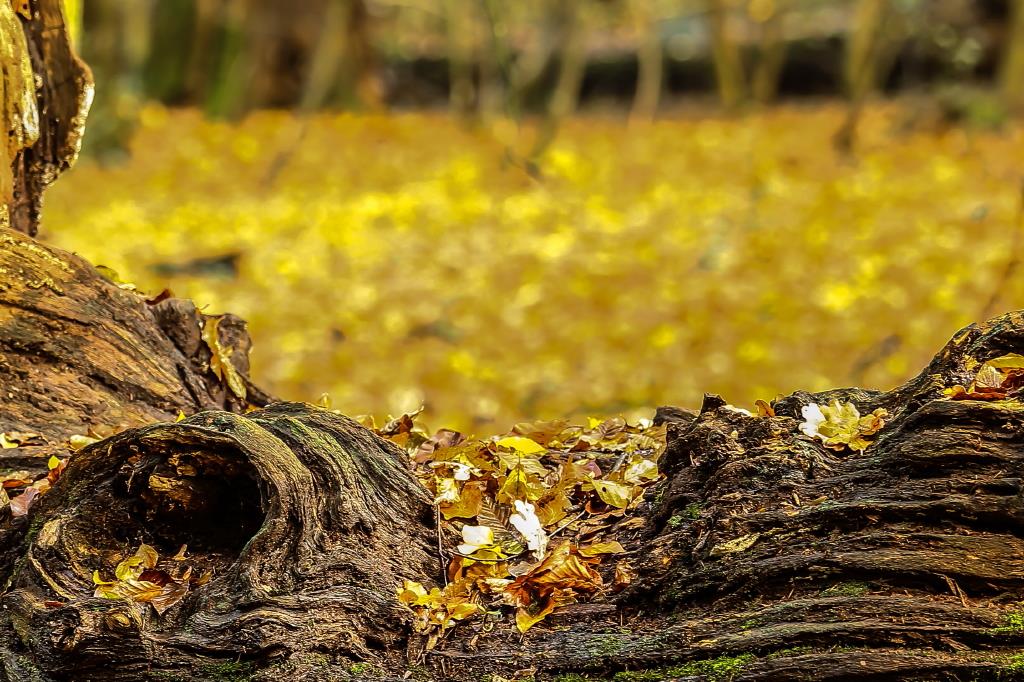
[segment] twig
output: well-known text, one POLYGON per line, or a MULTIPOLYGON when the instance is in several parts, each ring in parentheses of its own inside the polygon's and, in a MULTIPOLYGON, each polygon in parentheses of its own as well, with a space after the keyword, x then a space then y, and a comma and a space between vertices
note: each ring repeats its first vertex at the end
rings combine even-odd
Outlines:
POLYGON ((558 528, 550 533, 548 537, 553 537, 566 528, 587 514, 588 513, 584 510, 575 517, 558 528))
POLYGON ((619 470, 623 463, 628 453, 625 449, 618 457, 614 463, 609 473, 613 473, 619 470))
POLYGON ((436 518, 436 531, 438 555, 439 562, 442 576, 446 587, 448 586, 447 569, 442 546, 441 517, 440 507, 435 506, 436 518))

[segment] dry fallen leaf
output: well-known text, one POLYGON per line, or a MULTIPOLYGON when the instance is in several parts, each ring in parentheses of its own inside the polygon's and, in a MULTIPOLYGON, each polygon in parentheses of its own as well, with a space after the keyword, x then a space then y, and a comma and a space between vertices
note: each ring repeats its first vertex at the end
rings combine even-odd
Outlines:
POLYGON ((13 517, 22 517, 27 515, 30 508, 41 493, 39 489, 33 487, 29 487, 20 494, 10 499, 9 503, 11 511, 13 517))
POLYGON ((247 395, 245 384, 234 365, 230 360, 232 353, 230 348, 225 349, 220 341, 219 334, 220 317, 206 317, 204 324, 202 336, 211 353, 210 368, 227 386, 234 395, 241 400, 245 400, 247 395))
POLYGON ((856 451, 863 451, 871 444, 865 437, 875 435, 885 424, 886 410, 880 408, 862 417, 855 405, 849 402, 843 403, 834 398, 827 406, 812 403, 802 407, 802 415, 805 421, 800 424, 801 431, 806 435, 819 439, 828 447, 839 450, 846 448, 856 451))

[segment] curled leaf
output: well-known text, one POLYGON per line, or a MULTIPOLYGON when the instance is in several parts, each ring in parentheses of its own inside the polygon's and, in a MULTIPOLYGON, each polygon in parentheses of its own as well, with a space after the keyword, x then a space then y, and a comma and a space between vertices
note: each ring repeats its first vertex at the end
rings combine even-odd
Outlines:
POLYGON ((232 349, 223 347, 219 338, 219 331, 220 317, 209 317, 205 319, 202 337, 211 352, 210 368, 227 386, 234 395, 241 400, 246 400, 247 391, 244 382, 234 365, 230 360, 232 349))

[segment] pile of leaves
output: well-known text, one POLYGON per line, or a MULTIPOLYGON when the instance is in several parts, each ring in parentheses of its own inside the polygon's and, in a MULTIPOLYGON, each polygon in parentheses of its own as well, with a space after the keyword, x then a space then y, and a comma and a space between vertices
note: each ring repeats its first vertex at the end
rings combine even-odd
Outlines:
POLYGON ((602 576, 601 563, 626 552, 621 543, 608 537, 613 526, 618 533, 643 521, 628 516, 642 501, 645 489, 660 478, 658 461, 664 449, 664 429, 645 421, 630 426, 623 418, 604 420, 590 419, 585 427, 562 420, 518 424, 509 433, 484 440, 468 439, 455 431, 443 429, 430 436, 416 421, 416 414, 406 414, 378 429, 367 417, 360 421, 406 448, 418 478, 433 495, 439 516, 456 524, 463 541, 454 548, 440 548, 447 562, 446 586, 429 589, 408 580, 398 590, 398 599, 415 611, 418 629, 428 636, 427 647, 433 647, 451 625, 487 610, 514 609, 516 628, 523 633, 557 609, 604 591, 619 591, 631 582, 631 571, 626 561, 619 561, 602 576))
POLYGON ((203 585, 212 578, 212 572, 208 571, 194 577, 192 568, 185 565, 187 546, 183 545, 174 556, 161 560, 156 550, 148 544, 142 543, 133 555, 119 562, 114 569, 114 580, 105 580, 97 569, 93 574, 93 581, 96 586, 94 596, 110 599, 118 599, 150 604, 160 616, 184 598, 192 587, 203 585))
POLYGON ((973 400, 992 401, 1010 398, 1019 398, 1024 390, 1024 356, 1015 353, 1011 353, 987 361, 978 366, 977 360, 968 357, 968 371, 978 367, 975 377, 969 386, 955 385, 943 391, 946 396, 955 400, 973 400))
POLYGON ((802 408, 802 415, 805 421, 800 424, 801 431, 806 435, 819 440, 829 447, 838 450, 847 449, 863 452, 871 442, 866 438, 874 435, 885 425, 885 419, 888 415, 886 409, 880 408, 867 415, 861 416, 857 407, 852 403, 834 399, 827 406, 811 403, 802 408))
MULTIPOLYGON (((0 511, 9 506, 12 517, 22 517, 27 515, 29 509, 38 497, 47 492, 63 473, 68 459, 51 455, 47 462, 47 471, 42 474, 34 474, 30 471, 18 470, 0 473, 0 511)), ((45 446, 45 441, 39 434, 22 432, 0 432, 0 449, 31 448, 45 446)), ((83 446, 79 440, 68 444, 73 448, 83 446)))

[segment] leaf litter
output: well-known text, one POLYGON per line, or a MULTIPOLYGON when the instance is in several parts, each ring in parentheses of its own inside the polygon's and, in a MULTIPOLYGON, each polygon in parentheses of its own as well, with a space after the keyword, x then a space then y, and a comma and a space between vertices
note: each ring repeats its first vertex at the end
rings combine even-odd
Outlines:
POLYGON ((665 445, 665 428, 644 420, 633 426, 621 418, 589 420, 585 426, 561 420, 517 424, 509 433, 487 439, 470 439, 447 428, 431 434, 418 420, 419 412, 391 419, 380 429, 371 417, 356 418, 363 424, 402 446, 408 454, 415 474, 432 495, 440 515, 457 526, 462 542, 444 551, 447 585, 430 589, 410 580, 397 589, 398 600, 414 612, 416 629, 427 637, 427 648, 433 648, 454 624, 485 612, 514 611, 515 628, 522 634, 563 606, 588 599, 604 591, 616 591, 628 585, 633 571, 619 558, 627 552, 617 540, 606 537, 614 526, 642 502, 645 489, 662 478, 657 466, 665 445), (612 583, 606 584, 599 569, 603 562, 617 562, 607 573, 612 583))

